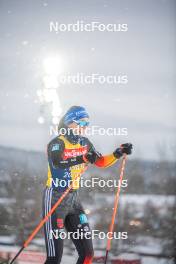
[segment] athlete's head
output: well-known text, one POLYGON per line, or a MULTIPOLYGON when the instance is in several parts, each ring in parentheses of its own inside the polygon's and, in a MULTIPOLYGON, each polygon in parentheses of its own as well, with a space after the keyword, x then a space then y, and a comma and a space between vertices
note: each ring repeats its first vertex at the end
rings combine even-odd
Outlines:
POLYGON ((62 118, 60 121, 58 128, 58 132, 61 128, 70 128, 74 130, 75 129, 77 133, 81 135, 85 133, 84 132, 86 128, 89 124, 89 116, 85 108, 80 106, 71 106, 66 113, 62 118))
POLYGON ((78 130, 79 134, 83 134, 86 128, 89 124, 89 116, 85 108, 81 106, 72 106, 66 113, 64 117, 64 123, 67 127, 78 130))

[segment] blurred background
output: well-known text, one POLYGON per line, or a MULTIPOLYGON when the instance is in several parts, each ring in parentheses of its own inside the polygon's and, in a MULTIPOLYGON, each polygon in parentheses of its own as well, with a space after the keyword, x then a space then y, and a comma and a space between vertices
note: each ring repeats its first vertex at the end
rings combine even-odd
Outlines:
MULTIPOLYGON (((105 128, 127 128, 128 134, 112 136, 104 135, 91 135, 90 139, 101 153, 111 153, 120 143, 129 142, 134 143, 134 154, 128 159, 125 177, 128 181, 128 187, 122 190, 118 216, 115 231, 128 231, 128 240, 113 240, 112 258, 122 254, 129 258, 136 256, 143 263, 155 264, 176 263, 176 170, 175 157, 176 153, 175 128, 175 86, 176 2, 172 0, 92 0, 88 1, 32 0, 0 0, 0 110, 0 243, 0 256, 5 259, 20 246, 40 220, 42 192, 47 176, 46 144, 55 136, 52 132, 57 126, 59 120, 68 108, 73 105, 85 106, 90 115, 90 124, 105 128), (50 22, 57 22, 61 24, 77 23, 78 20, 88 24, 94 21, 106 24, 128 24, 128 31, 124 32, 54 32, 50 32, 50 22), (63 83, 59 81, 61 76, 74 76, 78 74, 87 75, 96 74, 103 75, 126 76, 127 83, 101 84, 63 83)), ((80 193, 92 227, 107 232, 112 212, 115 189, 100 188, 88 189, 82 188, 80 193)), ((84 177, 113 178, 118 176, 118 164, 105 170, 99 170, 91 166, 84 177)), ((71 263, 76 257, 76 252, 70 241, 66 241, 63 263, 71 263)), ((44 254, 44 241, 41 231, 28 249, 44 254)), ((96 256, 104 256, 106 241, 96 240, 94 244, 96 256)))

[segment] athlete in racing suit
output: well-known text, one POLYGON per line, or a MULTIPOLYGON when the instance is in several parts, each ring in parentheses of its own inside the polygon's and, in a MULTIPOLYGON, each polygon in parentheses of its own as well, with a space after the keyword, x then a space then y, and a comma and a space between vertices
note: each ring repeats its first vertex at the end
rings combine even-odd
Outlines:
POLYGON ((88 223, 88 219, 82 206, 80 201, 78 192, 79 186, 79 180, 84 171, 86 170, 89 163, 95 164, 96 166, 105 168, 115 163, 124 153, 131 154, 132 145, 130 143, 122 144, 120 148, 117 148, 111 155, 103 156, 98 152, 97 152, 91 142, 87 138, 80 135, 76 135, 69 129, 69 124, 80 120, 87 123, 88 115, 86 111, 83 107, 74 106, 69 109, 63 119, 64 123, 61 128, 65 127, 65 135, 60 134, 49 143, 47 148, 48 158, 48 177, 43 197, 43 216, 45 216, 63 193, 76 178, 72 188, 59 206, 45 224, 44 228, 47 257, 45 264, 59 264, 61 261, 63 250, 63 241, 65 240, 57 235, 60 234, 64 231, 64 227, 70 234, 70 236, 75 246, 79 256, 77 263, 78 264, 92 263, 93 255, 93 247, 91 238, 87 239, 86 237, 75 238, 73 234, 77 232, 83 233, 91 231, 88 223))

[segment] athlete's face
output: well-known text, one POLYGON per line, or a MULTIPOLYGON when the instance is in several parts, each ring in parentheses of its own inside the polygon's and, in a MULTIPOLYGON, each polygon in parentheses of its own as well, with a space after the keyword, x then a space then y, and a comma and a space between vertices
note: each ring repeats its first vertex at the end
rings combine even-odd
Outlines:
POLYGON ((78 121, 74 122, 69 125, 69 127, 76 130, 77 132, 78 130, 79 135, 84 135, 86 129, 89 123, 89 122, 88 118, 83 118, 78 121))

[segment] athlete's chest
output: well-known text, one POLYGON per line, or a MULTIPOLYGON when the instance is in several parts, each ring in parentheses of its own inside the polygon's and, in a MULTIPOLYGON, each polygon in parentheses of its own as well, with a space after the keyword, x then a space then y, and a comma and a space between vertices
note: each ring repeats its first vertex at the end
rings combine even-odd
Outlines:
POLYGON ((85 155, 88 151, 89 147, 87 143, 88 142, 82 142, 77 144, 73 144, 68 141, 69 140, 64 140, 65 147, 63 152, 62 157, 64 159, 73 158, 78 156, 85 155))
POLYGON ((63 159, 65 159, 79 156, 84 155, 86 154, 88 150, 88 146, 86 145, 87 146, 69 147, 65 148, 63 152, 63 159))

